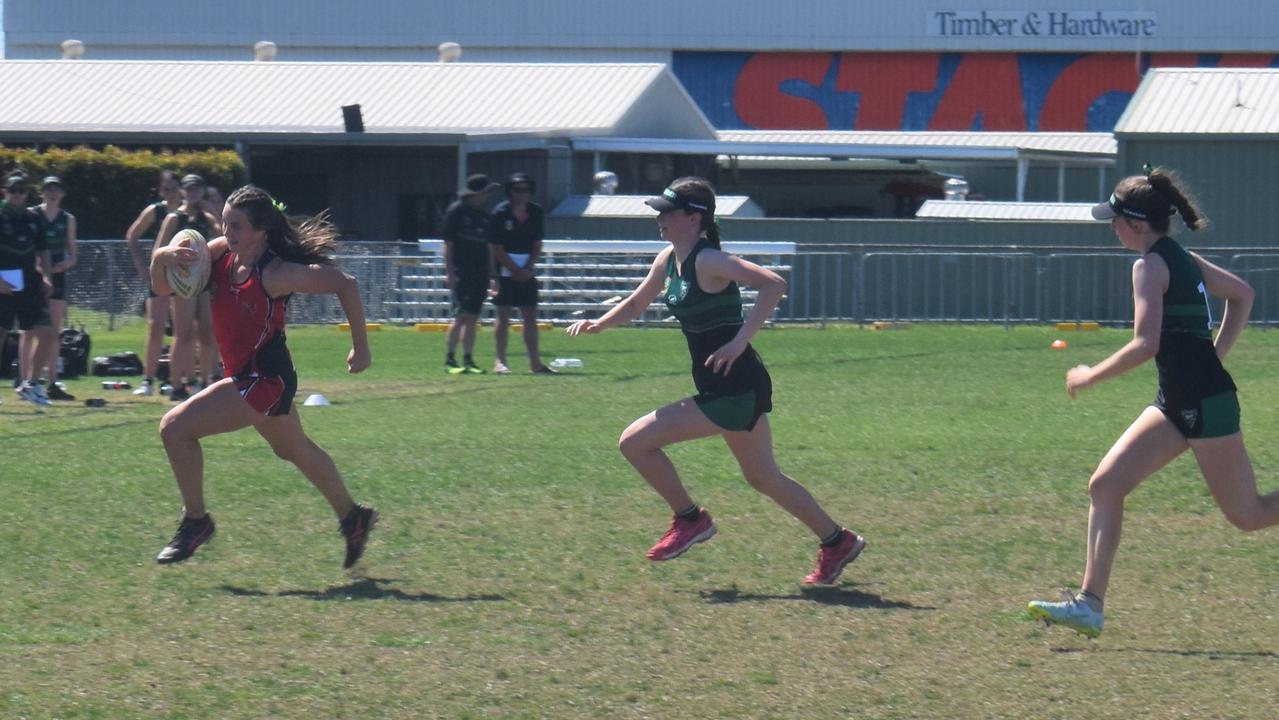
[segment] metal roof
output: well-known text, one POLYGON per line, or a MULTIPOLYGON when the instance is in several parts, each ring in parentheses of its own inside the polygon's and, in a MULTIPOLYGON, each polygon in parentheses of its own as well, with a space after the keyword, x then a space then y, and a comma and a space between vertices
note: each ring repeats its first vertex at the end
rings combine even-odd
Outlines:
POLYGON ((1184 69, 1159 68, 1148 71, 1113 131, 1117 134, 1279 134, 1279 69, 1228 69, 1224 68, 1184 69))
POLYGON ((726 143, 758 143, 835 148, 845 147, 853 154, 886 150, 906 153, 913 151, 926 152, 940 148, 972 156, 985 152, 993 159, 1032 155, 1049 155, 1115 158, 1118 144, 1110 133, 1033 132, 1011 133, 989 132, 904 132, 882 131, 719 131, 719 139, 726 143))
POLYGON ((0 83, 9 89, 0 119, 0 134, 10 137, 23 134, 131 134, 264 136, 337 136, 356 141, 344 128, 341 106, 360 104, 366 136, 445 136, 450 143, 470 136, 551 135, 715 138, 713 129, 664 64, 550 64, 125 61, 50 60, 46 61, 0 61, 0 83))
POLYGON ((939 219, 963 219, 997 221, 1095 222, 1091 215, 1092 203, 1006 202, 944 200, 926 200, 916 213, 916 218, 939 219))
MULTIPOLYGON (((576 195, 567 197, 554 208, 551 215, 557 217, 655 217, 657 212, 643 203, 651 196, 643 195, 576 195)), ((716 216, 764 217, 764 211, 747 196, 718 195, 716 199, 716 207, 715 212, 716 216)))

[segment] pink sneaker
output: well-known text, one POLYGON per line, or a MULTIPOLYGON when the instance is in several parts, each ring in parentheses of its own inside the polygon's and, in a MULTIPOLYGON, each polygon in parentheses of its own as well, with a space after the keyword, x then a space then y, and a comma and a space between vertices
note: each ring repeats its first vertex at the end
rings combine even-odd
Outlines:
POLYGON ((664 561, 678 557, 693 545, 710 539, 716 532, 716 527, 709 513, 704 509, 699 509, 699 514, 696 520, 690 521, 675 517, 670 528, 654 546, 648 551, 647 558, 653 561, 664 561))
POLYGON ((838 544, 833 547, 819 547, 818 560, 816 570, 804 578, 804 585, 830 585, 836 580, 847 565, 857 558, 866 545, 865 539, 849 530, 845 529, 838 544))

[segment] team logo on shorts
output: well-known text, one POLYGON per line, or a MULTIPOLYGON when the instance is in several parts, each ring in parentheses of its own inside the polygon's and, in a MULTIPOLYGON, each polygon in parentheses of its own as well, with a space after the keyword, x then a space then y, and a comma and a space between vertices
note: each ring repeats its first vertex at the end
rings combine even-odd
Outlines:
POLYGON ((1192 428, 1197 425, 1198 415, 1199 414, 1198 410, 1181 410, 1181 415, 1188 428, 1192 428))

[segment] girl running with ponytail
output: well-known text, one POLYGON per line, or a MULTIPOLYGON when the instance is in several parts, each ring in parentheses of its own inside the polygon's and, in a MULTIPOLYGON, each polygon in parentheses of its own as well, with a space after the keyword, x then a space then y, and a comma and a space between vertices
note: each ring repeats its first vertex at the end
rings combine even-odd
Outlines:
MULTIPOLYGON (((295 293, 334 294, 339 300, 351 327, 352 346, 347 357, 348 372, 361 373, 371 365, 363 308, 356 279, 337 268, 331 255, 336 246, 336 229, 325 216, 293 218, 263 190, 248 185, 230 194, 223 212, 225 235, 208 243, 212 266, 209 282, 214 329, 227 375, 168 412, 161 421, 160 433, 186 510, 174 538, 156 557, 158 563, 175 563, 186 559, 214 534, 214 522, 204 507, 201 438, 252 426, 271 446, 276 455, 294 464, 328 501, 339 519, 339 530, 346 540, 344 567, 350 568, 361 556, 378 513, 354 502, 330 456, 306 435, 292 405, 298 381, 285 340, 284 322, 288 298, 295 293)), ((164 245, 154 251, 151 264, 151 283, 161 297, 172 293, 164 269, 189 264, 197 257, 192 249, 164 245)))
POLYGON ((709 183, 701 178, 688 177, 675 180, 661 195, 645 202, 656 210, 659 233, 671 245, 658 253, 647 276, 630 296, 596 320, 580 320, 567 328, 569 335, 594 334, 637 318, 660 294, 679 321, 691 355, 693 380, 698 394, 658 409, 633 422, 621 435, 619 450, 668 504, 675 515, 669 531, 647 552, 651 561, 675 559, 694 544, 710 539, 717 531, 709 513, 692 501, 663 448, 673 443, 716 435, 723 437, 749 484, 805 524, 820 541, 817 566, 803 581, 811 585, 831 584, 866 545, 864 539, 834 522, 805 488, 781 472, 775 461, 767 412, 771 411, 771 378, 749 341, 773 312, 788 288, 784 279, 771 271, 721 250, 714 214, 716 197, 709 183), (759 289, 753 310, 743 318, 739 283, 759 289))
POLYGON ((1188 449, 1194 454, 1208 488, 1227 519, 1241 530, 1251 531, 1279 524, 1279 492, 1259 496, 1255 475, 1240 432, 1240 408, 1232 378, 1222 364, 1247 322, 1255 293, 1242 279, 1186 250, 1169 236, 1171 215, 1178 214, 1193 232, 1208 223, 1171 171, 1157 168, 1120 181, 1108 201, 1093 207, 1093 218, 1109 221, 1122 246, 1142 256, 1133 264, 1134 338, 1096 366, 1077 366, 1066 373, 1066 391, 1073 397, 1083 389, 1133 369, 1154 357, 1158 373, 1158 390, 1154 402, 1143 411, 1106 454, 1090 480, 1086 563, 1082 591, 1064 602, 1030 601, 1028 611, 1036 618, 1063 625, 1089 637, 1097 637, 1103 630, 1103 604, 1120 538, 1125 497, 1147 478, 1188 449), (1224 299, 1224 310, 1214 342, 1209 295, 1224 299))

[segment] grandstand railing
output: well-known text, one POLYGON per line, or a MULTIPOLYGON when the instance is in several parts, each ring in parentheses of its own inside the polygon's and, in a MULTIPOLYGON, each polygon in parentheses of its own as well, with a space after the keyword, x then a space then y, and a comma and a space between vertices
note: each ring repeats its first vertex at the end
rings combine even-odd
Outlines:
MULTIPOLYGON (((1049 247, 982 247, 871 245, 809 245, 725 242, 726 249, 749 258, 786 277, 791 289, 774 315, 774 321, 812 323, 894 321, 916 322, 1033 323, 1088 320, 1118 326, 1132 322, 1131 267, 1137 256, 1121 249, 1049 247)), ((598 316, 627 295, 644 277, 663 242, 547 240, 539 270, 542 318, 557 323, 598 316)), ((359 279, 368 320, 404 324, 447 320, 451 312, 438 240, 415 243, 343 242, 338 263, 359 279)), ((123 241, 80 241, 80 259, 69 275, 69 322, 107 329, 142 321, 141 310, 147 287, 135 274, 123 241)), ((1279 247, 1258 248, 1213 248, 1202 253, 1211 261, 1243 276, 1258 292, 1250 322, 1263 325, 1279 325, 1279 247)), ((343 320, 340 304, 332 296, 297 296, 290 301, 291 323, 329 323, 343 320)), ((659 323, 669 320, 663 305, 654 302, 640 322, 659 323)), ((743 297, 749 305, 755 293, 744 287, 743 297)))

